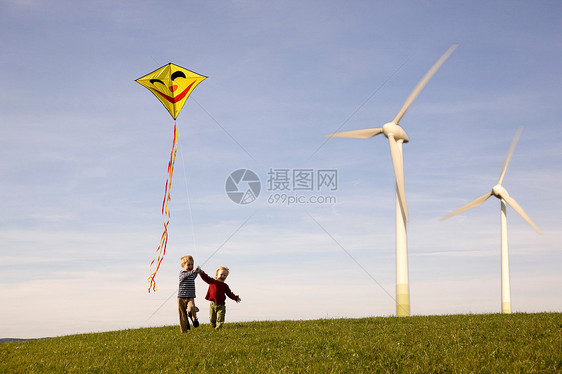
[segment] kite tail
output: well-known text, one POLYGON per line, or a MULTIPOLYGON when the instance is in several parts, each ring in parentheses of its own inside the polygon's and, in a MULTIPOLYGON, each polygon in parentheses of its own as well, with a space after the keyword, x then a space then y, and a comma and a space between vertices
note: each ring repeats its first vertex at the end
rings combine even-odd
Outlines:
POLYGON ((151 274, 148 279, 149 284, 148 292, 150 293, 151 289, 156 292, 156 286, 155 277, 160 267, 162 261, 165 255, 168 239, 168 226, 170 219, 170 211, 168 208, 169 202, 171 199, 171 187, 177 149, 176 143, 177 137, 177 129, 176 122, 174 122, 174 132, 173 143, 168 166, 168 175, 165 187, 165 192, 162 207, 162 214, 164 221, 164 230, 161 237, 158 248, 157 248, 155 257, 150 264, 151 272, 155 262, 156 264, 156 268, 151 274))

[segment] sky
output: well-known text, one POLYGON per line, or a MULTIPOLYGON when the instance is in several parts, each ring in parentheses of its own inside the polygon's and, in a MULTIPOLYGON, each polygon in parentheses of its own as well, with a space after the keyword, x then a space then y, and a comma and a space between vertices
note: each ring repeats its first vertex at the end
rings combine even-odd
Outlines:
MULTIPOLYGON (((511 208, 507 208, 512 304, 513 312, 560 312, 562 308, 562 199, 562 124, 562 4, 558 1, 398 1, 394 2, 342 1, 71 1, 1 0, 0 5, 0 176, 0 337, 33 338, 178 324, 176 297, 181 255, 190 254, 209 275, 220 265, 231 269, 227 282, 243 302, 227 301, 227 322, 395 316, 395 181, 387 138, 381 135, 368 139, 327 139, 328 133, 381 126, 392 120, 418 81, 452 44, 460 45, 429 82, 399 123, 411 139, 404 146, 405 189, 410 219, 407 225, 411 315, 500 313, 500 202, 495 198, 442 222, 441 217, 489 191, 496 184, 509 147, 518 127, 524 126, 502 184, 543 231, 541 236, 511 208), (156 278, 157 291, 148 293, 150 266, 164 228, 161 208, 175 123, 159 101, 134 80, 170 62, 209 77, 195 88, 177 119, 178 149, 173 178, 167 250, 156 278), (259 178, 259 196, 241 205, 226 193, 226 179, 239 168, 251 171, 259 178)), ((196 280, 200 321, 207 323, 206 283, 196 280)), ((251 185, 242 181, 236 188, 246 191, 251 185)))

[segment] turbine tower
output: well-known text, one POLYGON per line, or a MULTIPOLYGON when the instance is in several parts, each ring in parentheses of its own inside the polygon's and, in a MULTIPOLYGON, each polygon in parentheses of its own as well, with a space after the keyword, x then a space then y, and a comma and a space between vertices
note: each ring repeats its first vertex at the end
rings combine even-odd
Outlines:
POLYGON ((396 181, 396 292, 396 312, 398 316, 410 316, 410 305, 408 271, 407 246, 406 223, 408 219, 408 214, 405 195, 403 165, 403 154, 402 145, 410 140, 407 135, 399 123, 410 106, 430 79, 455 49, 459 44, 454 44, 444 53, 424 76, 417 85, 406 100, 398 113, 392 121, 384 124, 382 128, 373 128, 349 131, 326 135, 328 137, 370 138, 382 133, 388 138, 389 142, 391 155, 396 181))
POLYGON ((506 203, 512 208, 540 234, 543 234, 537 226, 529 217, 513 197, 510 196, 507 191, 502 185, 503 179, 505 175, 507 167, 517 142, 522 130, 522 125, 517 131, 508 152, 497 184, 493 187, 491 191, 469 203, 465 205, 441 219, 442 221, 452 216, 477 206, 481 204, 493 195, 499 199, 501 204, 500 225, 501 223, 501 291, 502 313, 511 313, 510 281, 509 272, 509 258, 508 249, 507 226, 506 203))

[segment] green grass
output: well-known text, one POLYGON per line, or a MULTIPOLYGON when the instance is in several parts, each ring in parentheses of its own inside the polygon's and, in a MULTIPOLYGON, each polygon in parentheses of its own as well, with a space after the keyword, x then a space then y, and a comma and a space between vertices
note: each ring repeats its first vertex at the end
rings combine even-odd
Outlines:
POLYGON ((310 321, 279 321, 227 323, 222 331, 215 331, 206 324, 185 334, 180 334, 178 326, 171 326, 66 336, 46 339, 0 343, 0 373, 47 373, 51 372, 110 373, 194 372, 287 373, 310 372, 359 373, 365 372, 450 373, 551 373, 562 372, 562 313, 518 314, 428 316, 314 320, 310 321))

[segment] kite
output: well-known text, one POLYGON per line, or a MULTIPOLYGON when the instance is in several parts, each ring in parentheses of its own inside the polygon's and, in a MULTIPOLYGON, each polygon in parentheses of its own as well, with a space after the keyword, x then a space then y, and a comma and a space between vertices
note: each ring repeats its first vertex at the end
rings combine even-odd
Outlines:
POLYGON ((166 108, 174 120, 174 128, 172 148, 168 165, 168 173, 162 206, 162 214, 164 222, 164 229, 154 258, 150 264, 150 269, 151 273, 148 279, 149 284, 148 293, 152 290, 156 292, 156 286, 155 277, 166 252, 166 248, 168 240, 168 226, 171 215, 168 207, 171 196, 171 186, 177 148, 177 126, 176 119, 187 99, 196 86, 208 77, 203 76, 179 66, 170 63, 136 80, 140 84, 150 90, 166 108))

